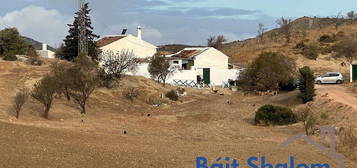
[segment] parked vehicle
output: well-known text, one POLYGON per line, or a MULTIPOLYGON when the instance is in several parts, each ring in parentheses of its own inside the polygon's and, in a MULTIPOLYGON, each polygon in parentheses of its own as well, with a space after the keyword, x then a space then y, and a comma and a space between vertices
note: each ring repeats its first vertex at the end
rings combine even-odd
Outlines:
POLYGON ((343 73, 337 72, 330 72, 326 73, 326 74, 316 78, 315 81, 316 84, 342 84, 344 82, 344 78, 342 74, 343 73))

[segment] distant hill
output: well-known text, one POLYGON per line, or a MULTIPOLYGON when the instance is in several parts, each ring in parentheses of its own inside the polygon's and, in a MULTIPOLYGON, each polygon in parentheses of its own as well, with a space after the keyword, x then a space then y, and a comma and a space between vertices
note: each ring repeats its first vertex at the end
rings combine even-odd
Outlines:
MULTIPOLYGON (((338 22, 339 26, 347 25, 351 23, 351 19, 345 19, 341 18, 337 19, 337 18, 326 17, 322 18, 314 17, 308 17, 306 16, 293 20, 290 24, 294 33, 302 33, 308 31, 315 30, 319 30, 330 27, 334 27, 338 22)), ((251 41, 255 41, 258 39, 256 38, 250 38, 245 40, 231 41, 233 42, 226 43, 224 47, 227 48, 234 47, 238 45, 244 45, 250 42, 251 41)), ((265 36, 268 37, 275 36, 278 34, 279 28, 276 28, 265 32, 265 36)))
POLYGON ((278 52, 295 59, 299 68, 306 65, 309 66, 317 73, 323 73, 331 71, 336 71, 346 73, 350 72, 349 71, 348 67, 341 67, 341 63, 347 61, 343 59, 337 59, 333 57, 332 46, 342 39, 349 38, 357 38, 357 21, 353 22, 349 19, 323 18, 316 18, 302 17, 291 22, 291 30, 292 30, 290 43, 286 43, 284 36, 280 31, 279 28, 270 30, 264 33, 263 43, 259 38, 252 38, 240 41, 236 41, 225 44, 221 50, 221 51, 230 57, 228 62, 233 63, 238 63, 246 66, 247 65, 262 52, 278 52), (296 49, 296 45, 301 42, 318 46, 319 54, 317 60, 311 60, 302 55, 300 50, 296 49), (320 42, 321 36, 327 36, 334 37, 338 37, 335 42, 327 43, 320 42), (335 26, 338 21, 338 27, 335 26))
MULTIPOLYGON (((22 36, 28 44, 33 46, 36 50, 41 50, 42 48, 42 43, 33 39, 28 37, 22 36)), ((48 45, 47 48, 49 50, 55 52, 56 50, 55 48, 48 45)))

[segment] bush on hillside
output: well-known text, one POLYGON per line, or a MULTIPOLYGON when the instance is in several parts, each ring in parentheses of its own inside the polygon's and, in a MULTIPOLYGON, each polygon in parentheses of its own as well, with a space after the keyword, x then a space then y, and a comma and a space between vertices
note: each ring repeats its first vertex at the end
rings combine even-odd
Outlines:
POLYGON ((301 41, 295 45, 294 49, 297 49, 301 50, 305 48, 306 46, 305 42, 303 41, 301 41))
POLYGON ((304 127, 305 131, 305 134, 308 136, 313 133, 313 130, 316 124, 316 118, 313 113, 311 109, 308 107, 301 109, 297 112, 297 114, 299 121, 303 122, 304 127))
POLYGON ((316 60, 318 58, 319 52, 319 46, 318 46, 315 44, 307 44, 309 45, 304 45, 306 46, 302 49, 301 54, 305 56, 305 57, 309 59, 316 60))
POLYGON ((333 51, 336 52, 335 57, 343 57, 347 59, 349 63, 352 63, 356 58, 357 60, 357 40, 355 39, 346 39, 344 40, 343 40, 334 45, 332 48, 333 51))
POLYGON ((325 34, 323 35, 319 38, 320 43, 321 42, 324 43, 331 43, 335 42, 335 40, 334 36, 330 36, 330 35, 325 34))
POLYGON ((141 90, 138 88, 133 87, 129 87, 129 88, 124 89, 123 93, 122 93, 124 97, 128 100, 133 101, 141 94, 141 90))
POLYGON ((179 97, 176 91, 177 90, 172 90, 168 92, 167 92, 165 96, 171 100, 174 101, 178 101, 179 97))
POLYGON ((296 71, 296 65, 294 60, 288 57, 278 53, 270 52, 263 52, 251 63, 247 69, 242 72, 238 80, 238 84, 239 83, 243 90, 252 91, 266 91, 271 90, 269 91, 279 90, 279 85, 286 85, 289 81, 295 75, 296 71))
POLYGON ((258 124, 269 125, 285 125, 295 123, 297 122, 297 116, 293 113, 291 109, 285 107, 270 105, 269 104, 261 107, 260 107, 256 113, 255 118, 255 124, 260 125, 258 124))
POLYGON ((314 72, 307 66, 304 67, 299 69, 300 75, 300 87, 299 87, 301 92, 299 96, 299 98, 301 98, 304 103, 306 103, 312 101, 313 101, 315 95, 315 83, 314 72))
POLYGON ((16 61, 17 59, 16 55, 10 52, 8 52, 3 55, 3 60, 8 61, 16 61))

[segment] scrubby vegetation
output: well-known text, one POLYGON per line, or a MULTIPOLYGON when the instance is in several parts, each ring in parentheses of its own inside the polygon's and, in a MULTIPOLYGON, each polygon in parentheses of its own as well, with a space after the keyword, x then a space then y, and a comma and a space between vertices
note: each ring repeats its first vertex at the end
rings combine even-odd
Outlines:
POLYGON ((330 36, 330 35, 325 34, 323 35, 319 38, 320 43, 321 42, 324 43, 332 43, 336 41, 335 36, 334 34, 334 36, 330 36))
POLYGON ((297 122, 297 116, 293 113, 291 109, 284 107, 272 105, 265 105, 261 107, 260 107, 256 113, 255 116, 255 124, 260 125, 285 125, 295 123, 297 122))
POLYGON ((308 44, 302 49, 301 54, 303 55, 307 58, 309 59, 316 60, 318 58, 319 54, 319 46, 316 44, 308 44))
POLYGON ((40 60, 39 56, 36 52, 35 48, 34 47, 30 45, 27 50, 27 53, 26 54, 28 59, 27 62, 28 64, 33 65, 39 66, 43 64, 43 62, 44 61, 40 60))
POLYGON ((307 107, 302 109, 301 109, 297 112, 298 120, 302 122, 303 122, 304 127, 305 131, 305 133, 307 136, 314 133, 315 132, 313 132, 317 122, 317 120, 312 111, 309 107, 307 107))
POLYGON ((122 93, 124 97, 128 100, 133 101, 140 96, 141 92, 142 91, 138 88, 133 87, 129 87, 129 88, 124 89, 123 93, 122 93))
POLYGON ((333 46, 333 51, 336 52, 335 57, 343 57, 347 59, 350 64, 351 62, 352 64, 353 60, 357 59, 357 39, 344 39, 333 46))
POLYGON ((29 91, 26 89, 25 88, 21 89, 18 93, 17 91, 15 98, 14 99, 14 103, 13 107, 16 113, 16 118, 19 119, 21 110, 22 110, 23 106, 26 102, 28 98, 29 94, 29 91))
POLYGON ((176 90, 172 90, 168 92, 167 92, 165 96, 171 100, 174 101, 178 101, 179 99, 179 97, 176 90))
POLYGON ((263 52, 254 60, 246 70, 242 72, 239 81, 240 85, 244 90, 255 91, 279 90, 279 85, 287 85, 292 79, 296 72, 295 70, 296 66, 294 60, 279 53, 269 52, 263 52))

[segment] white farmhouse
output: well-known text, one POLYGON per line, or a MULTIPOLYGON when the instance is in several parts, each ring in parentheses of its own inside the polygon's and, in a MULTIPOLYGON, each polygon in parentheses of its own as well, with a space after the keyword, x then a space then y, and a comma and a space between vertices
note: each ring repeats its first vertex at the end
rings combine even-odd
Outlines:
POLYGON ((158 48, 154 45, 142 40, 141 33, 142 35, 141 30, 142 31, 140 26, 138 26, 137 31, 137 36, 130 35, 118 35, 106 36, 102 38, 100 38, 97 42, 97 46, 104 52, 109 51, 116 52, 120 52, 126 50, 131 52, 132 51, 137 58, 146 58, 151 57, 156 53, 157 49, 158 48))
POLYGON ((199 82, 197 83, 204 82, 205 84, 218 85, 227 84, 229 80, 236 80, 239 73, 238 69, 229 69, 228 65, 229 65, 228 61, 229 57, 223 53, 216 49, 211 47, 201 47, 197 48, 186 48, 177 53, 170 56, 172 66, 177 69, 169 81, 174 84, 174 80, 189 80, 199 82))

